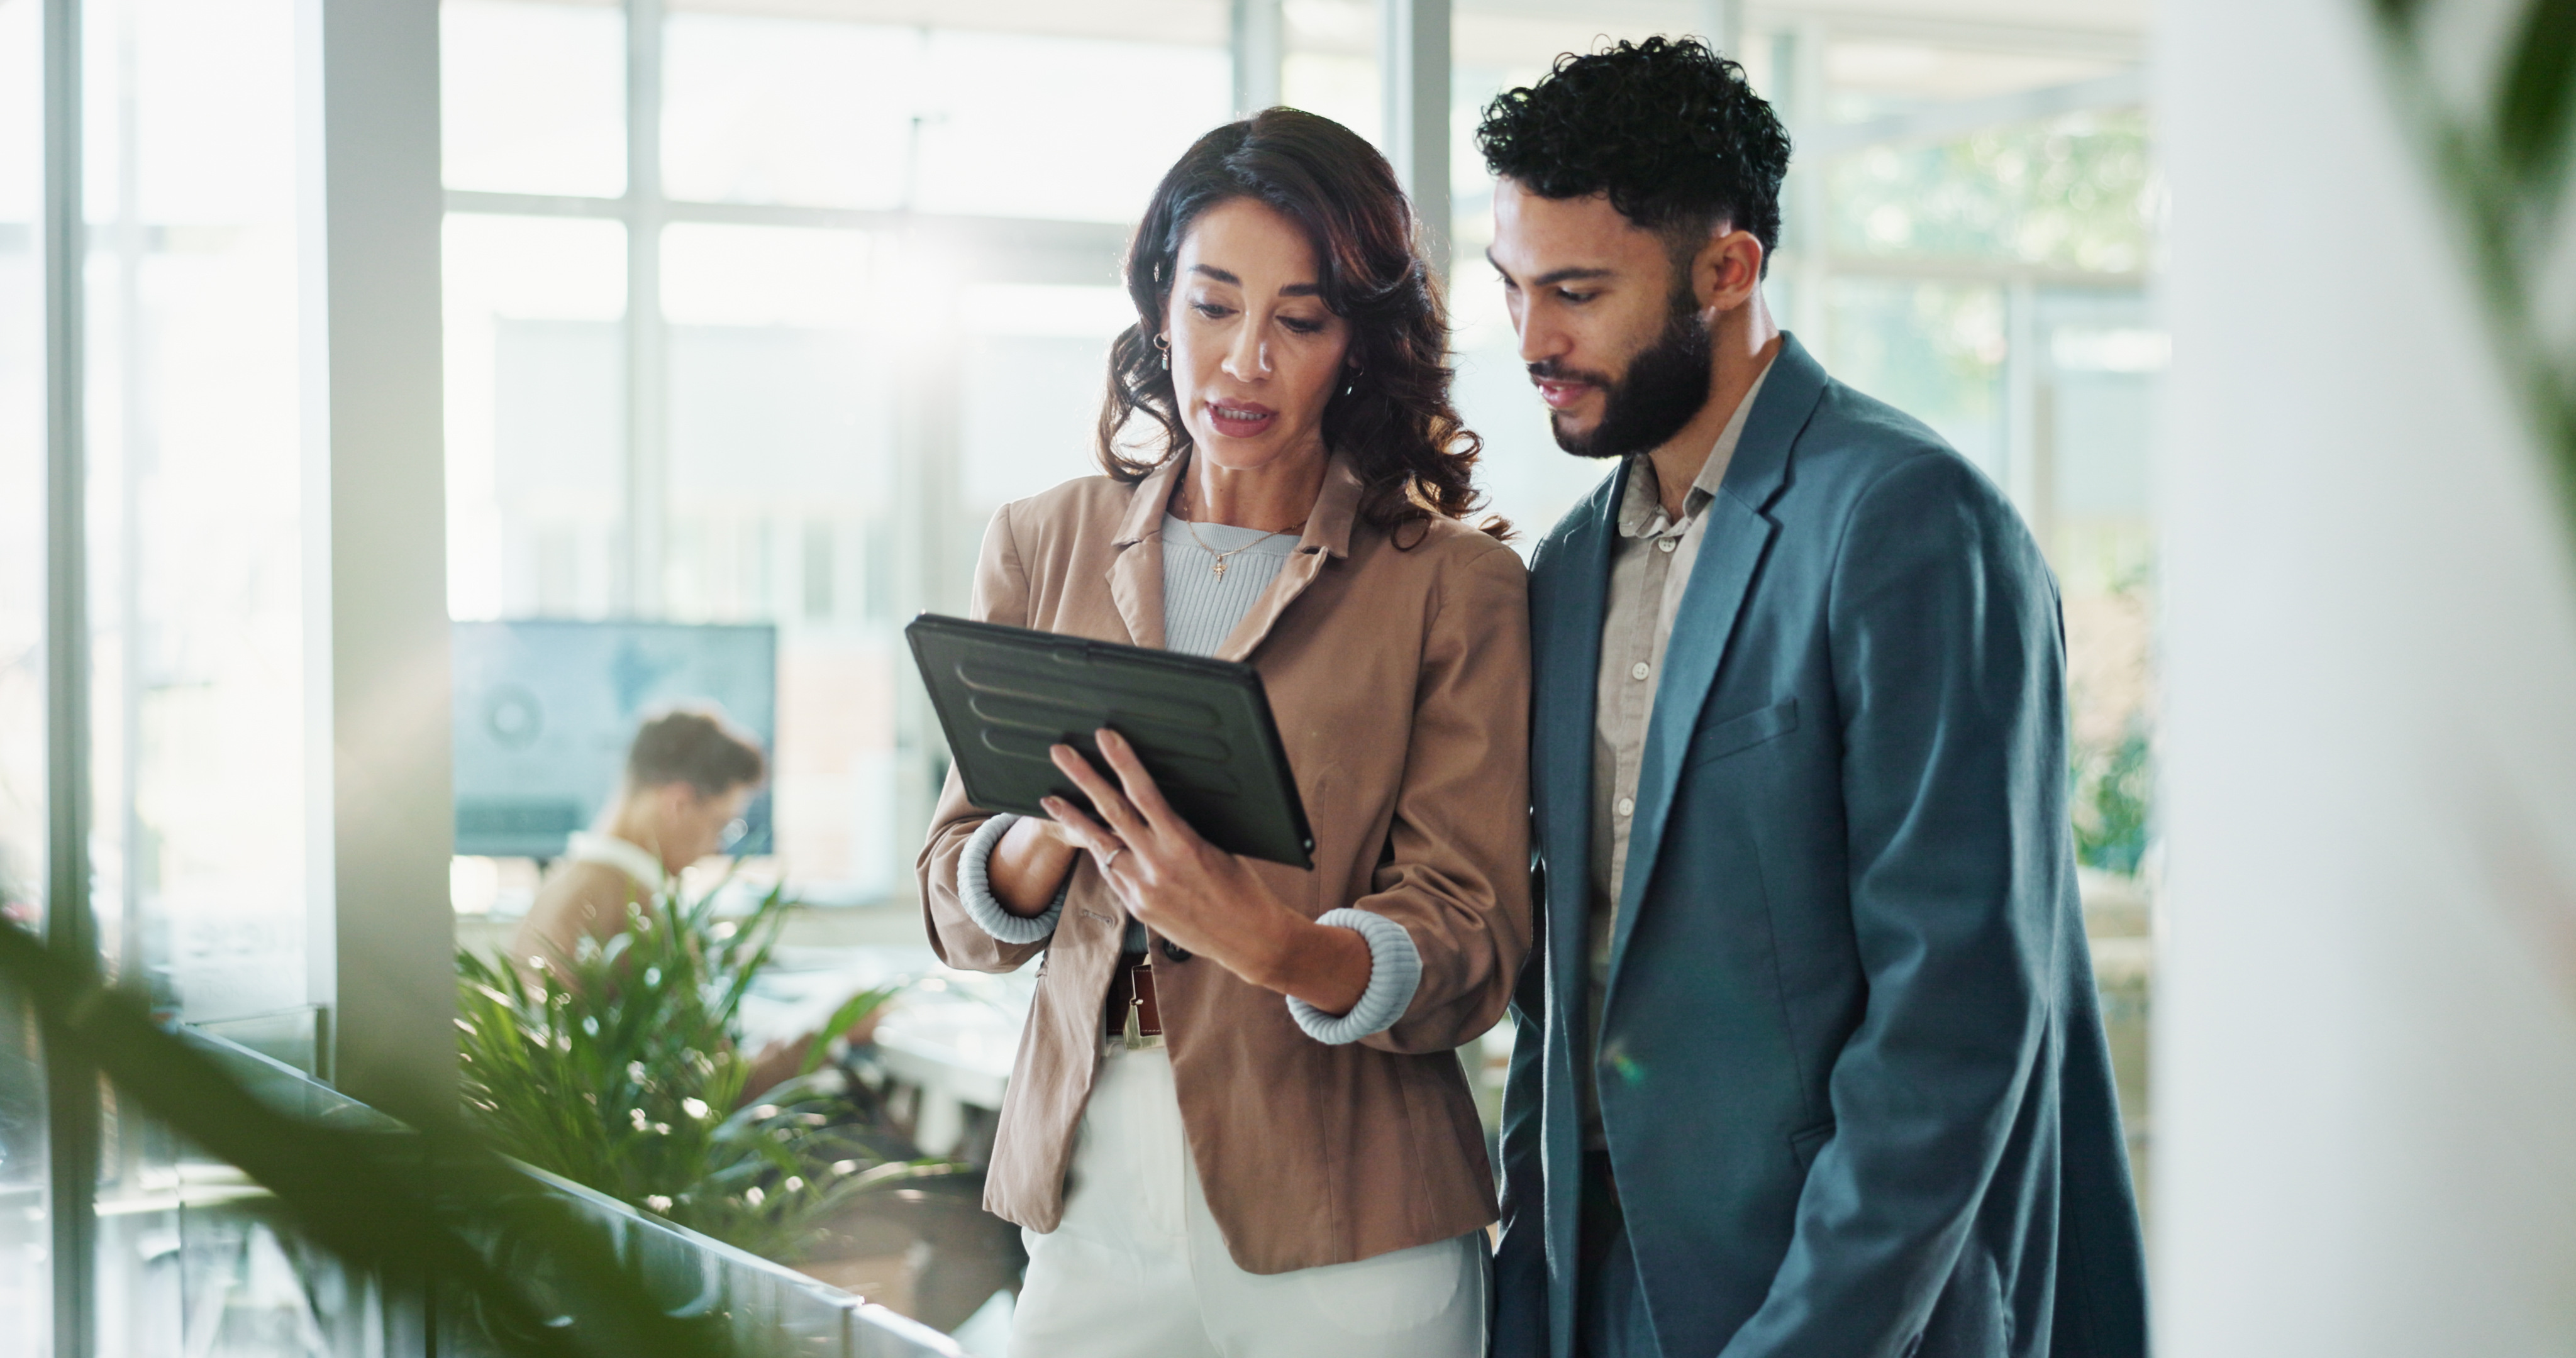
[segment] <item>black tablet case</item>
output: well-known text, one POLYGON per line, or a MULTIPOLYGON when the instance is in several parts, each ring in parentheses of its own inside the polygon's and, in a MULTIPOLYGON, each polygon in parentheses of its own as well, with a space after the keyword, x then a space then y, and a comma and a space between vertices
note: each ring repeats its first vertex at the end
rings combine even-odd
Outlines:
POLYGON ((906 633, 970 801, 982 809, 1043 815, 1039 799, 1054 794, 1090 811, 1089 802, 1049 760, 1049 746, 1069 743, 1107 775, 1093 733, 1104 725, 1125 736, 1174 808, 1210 843, 1231 853, 1311 869, 1312 835, 1259 675, 1251 665, 924 613, 906 626, 906 633))

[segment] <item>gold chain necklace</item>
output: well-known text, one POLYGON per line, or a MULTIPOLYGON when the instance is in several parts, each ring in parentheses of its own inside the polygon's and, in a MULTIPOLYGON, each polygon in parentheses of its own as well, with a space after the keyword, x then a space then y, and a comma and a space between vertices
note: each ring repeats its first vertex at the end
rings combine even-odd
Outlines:
POLYGON ((1197 534, 1194 521, 1183 518, 1185 529, 1198 546, 1213 558, 1212 577, 1221 581, 1228 564, 1228 558, 1262 544, 1272 537, 1285 535, 1290 530, 1274 530, 1241 546, 1221 552, 1211 547, 1197 534))

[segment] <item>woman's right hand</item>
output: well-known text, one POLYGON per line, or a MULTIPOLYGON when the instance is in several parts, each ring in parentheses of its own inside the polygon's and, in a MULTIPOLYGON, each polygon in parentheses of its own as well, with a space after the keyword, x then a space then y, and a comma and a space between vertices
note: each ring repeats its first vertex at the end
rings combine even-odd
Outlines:
POLYGON ((1038 916, 1046 910, 1072 868, 1078 850, 1061 825, 1045 817, 1023 816, 994 846, 987 867, 987 883, 996 901, 1012 914, 1025 918, 1038 916))

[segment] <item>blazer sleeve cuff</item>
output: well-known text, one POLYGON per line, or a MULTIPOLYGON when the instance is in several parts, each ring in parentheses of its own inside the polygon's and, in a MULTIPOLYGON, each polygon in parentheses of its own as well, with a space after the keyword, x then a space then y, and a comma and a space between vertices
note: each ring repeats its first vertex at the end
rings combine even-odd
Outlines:
POLYGON ((1061 916, 1071 879, 1070 873, 1045 911, 1034 917, 1022 917, 1007 910, 990 891, 989 858, 1002 836, 1022 818, 1018 814, 1000 813, 986 820, 970 837, 961 854, 958 869, 959 897, 969 917, 985 932, 1004 944, 1027 945, 1046 942, 1052 935, 1061 916))
POLYGON ((1420 956, 1408 932, 1394 920, 1362 910, 1343 908, 1326 912, 1315 921, 1323 925, 1353 929, 1367 942, 1371 959, 1370 977, 1363 995, 1347 1014, 1333 1016, 1294 996, 1286 1000, 1293 1017, 1305 1034, 1326 1045, 1347 1045, 1391 1028, 1408 1010, 1421 978, 1420 956))

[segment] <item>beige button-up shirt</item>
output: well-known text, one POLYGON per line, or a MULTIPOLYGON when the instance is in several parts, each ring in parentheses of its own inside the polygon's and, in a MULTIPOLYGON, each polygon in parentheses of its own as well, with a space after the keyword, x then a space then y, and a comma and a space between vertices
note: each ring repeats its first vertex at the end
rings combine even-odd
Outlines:
MULTIPOLYGON (((1705 537, 1706 507, 1718 490, 1768 370, 1767 365, 1737 406, 1684 499, 1681 519, 1673 520, 1662 506, 1656 471, 1649 455, 1634 454, 1616 524, 1596 692, 1591 819, 1587 1043, 1597 1046, 1644 747, 1665 652, 1677 609, 1705 537)), ((1580 1080, 1587 1147, 1604 1145, 1593 1079, 1580 1080)))

